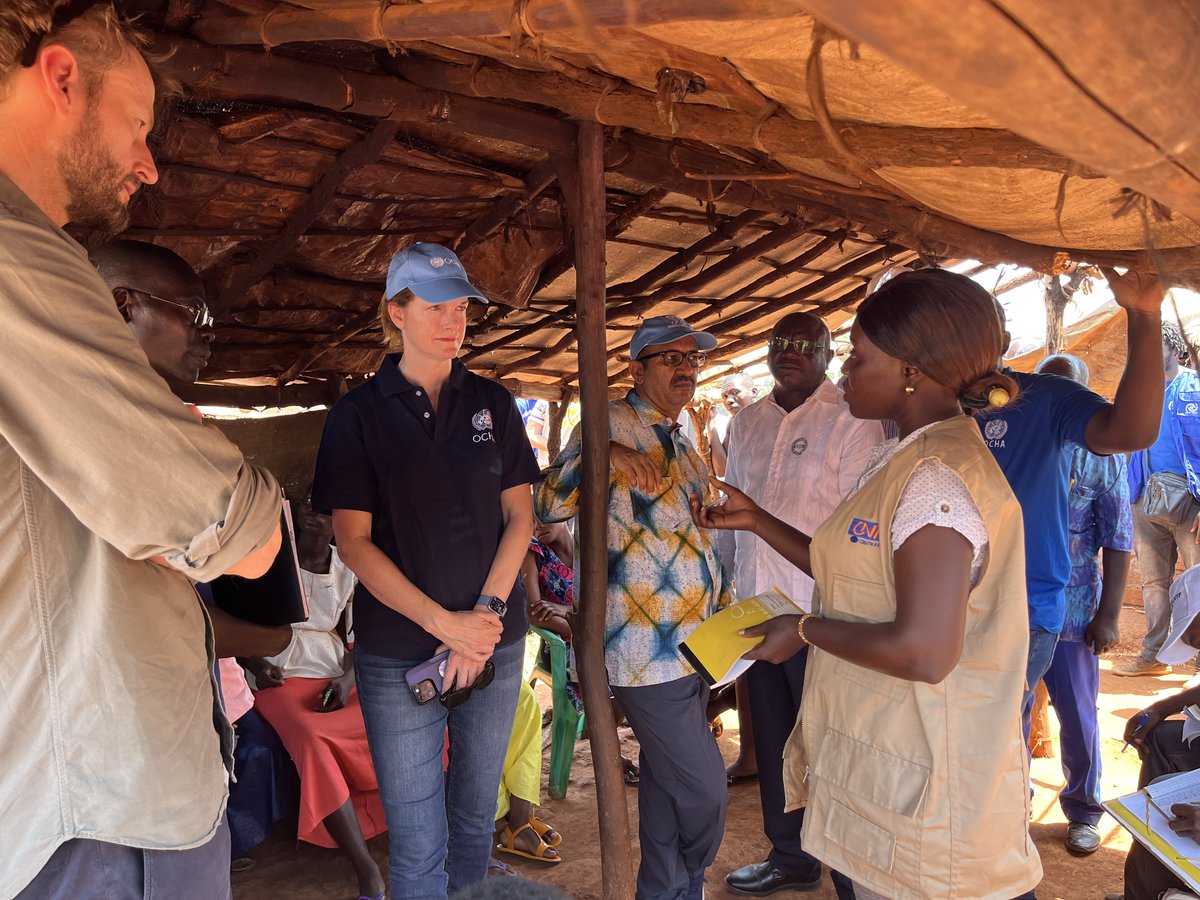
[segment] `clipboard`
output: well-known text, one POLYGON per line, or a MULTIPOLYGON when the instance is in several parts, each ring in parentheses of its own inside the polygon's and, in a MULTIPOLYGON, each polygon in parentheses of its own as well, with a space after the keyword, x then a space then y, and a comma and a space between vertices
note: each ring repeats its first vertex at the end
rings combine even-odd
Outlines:
MULTIPOLYGON (((1102 807, 1156 858, 1194 891, 1200 892, 1200 844, 1190 838, 1175 834, 1168 826, 1169 817, 1153 801, 1146 788, 1114 800, 1102 801, 1102 807)), ((1195 773, 1180 773, 1183 777, 1200 774, 1199 770, 1195 773)), ((1200 795, 1195 801, 1200 802, 1200 795)))

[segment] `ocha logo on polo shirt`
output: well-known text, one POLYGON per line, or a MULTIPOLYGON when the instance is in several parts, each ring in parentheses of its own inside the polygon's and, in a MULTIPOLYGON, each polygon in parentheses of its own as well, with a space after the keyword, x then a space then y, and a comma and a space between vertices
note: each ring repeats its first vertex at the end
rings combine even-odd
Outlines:
POLYGON ((875 547, 879 546, 879 523, 856 517, 851 522, 847 532, 850 542, 875 547))
POLYGON ((1008 428, 1008 424, 1006 420, 998 418, 987 421, 984 427, 984 435, 987 444, 990 449, 998 449, 1006 447, 1003 439, 1007 432, 1008 428))
POLYGON ((489 408, 483 408, 472 416, 472 424, 476 430, 482 433, 472 436, 472 441, 476 443, 487 442, 494 442, 494 436, 492 432, 493 422, 491 413, 489 408))

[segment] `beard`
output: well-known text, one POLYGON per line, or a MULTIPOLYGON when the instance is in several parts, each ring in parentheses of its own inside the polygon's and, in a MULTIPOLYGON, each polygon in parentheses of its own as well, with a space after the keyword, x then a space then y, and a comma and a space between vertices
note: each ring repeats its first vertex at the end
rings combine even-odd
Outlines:
POLYGON ((130 223, 130 212, 127 203, 122 201, 121 190, 126 183, 140 184, 140 180, 133 172, 123 172, 101 140, 102 130, 93 106, 81 122, 77 131, 69 140, 58 158, 58 169, 68 196, 66 211, 69 223, 112 237, 124 231, 130 223))

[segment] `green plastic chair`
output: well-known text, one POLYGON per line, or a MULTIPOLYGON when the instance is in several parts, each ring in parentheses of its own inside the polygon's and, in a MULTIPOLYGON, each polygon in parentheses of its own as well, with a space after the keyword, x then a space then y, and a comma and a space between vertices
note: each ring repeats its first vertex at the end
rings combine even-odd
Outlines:
POLYGON ((585 715, 577 710, 567 693, 568 678, 566 645, 561 637, 536 626, 531 626, 532 632, 539 636, 549 650, 550 672, 541 667, 542 654, 540 650, 529 681, 532 687, 538 678, 550 686, 552 695, 551 752, 549 780, 549 795, 556 800, 566 796, 573 759, 574 745, 582 736, 586 723, 585 715))

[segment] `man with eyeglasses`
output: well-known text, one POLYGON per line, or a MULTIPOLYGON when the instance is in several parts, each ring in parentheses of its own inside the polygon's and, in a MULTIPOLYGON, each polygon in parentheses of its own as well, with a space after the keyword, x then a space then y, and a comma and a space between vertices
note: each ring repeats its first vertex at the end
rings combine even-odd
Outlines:
POLYGON ((109 0, 7 0, 0 7, 0 354, 0 481, 8 489, 0 508, 0 658, 0 797, 6 824, 0 844, 0 896, 27 898, 106 896, 214 900, 229 896, 228 832, 223 823, 231 734, 217 701, 211 674, 211 630, 190 583, 228 572, 254 577, 266 570, 279 547, 279 493, 274 478, 248 465, 234 446, 196 420, 152 371, 82 247, 61 229, 67 222, 112 235, 129 224, 129 202, 140 187, 158 179, 145 139, 154 119, 155 85, 142 51, 146 41, 118 17, 109 0))
MULTIPOLYGON (((767 364, 776 384, 772 393, 744 409, 730 422, 726 482, 749 494, 770 513, 810 535, 853 488, 867 465, 872 448, 884 438, 880 422, 855 419, 826 371, 831 357, 831 334, 822 319, 809 313, 793 313, 782 318, 773 328, 768 343, 767 364)), ((758 762, 759 787, 764 829, 772 847, 765 861, 744 866, 725 876, 726 885, 737 894, 763 896, 783 890, 812 890, 820 884, 821 864, 800 847, 803 809, 785 813, 782 764, 784 746, 799 714, 807 648, 780 665, 758 661, 746 672, 753 739, 758 762)), ((749 532, 723 531, 719 538, 722 558, 735 577, 738 601, 777 586, 807 612, 812 606, 813 580, 749 532)))
POLYGON ((136 341, 146 354, 151 367, 165 379, 175 392, 194 383, 209 361, 213 318, 206 303, 204 286, 190 265, 172 251, 154 244, 123 240, 108 243, 91 254, 92 262, 110 289, 136 341))
MULTIPOLYGON (((713 498, 708 469, 692 444, 681 433, 678 420, 684 405, 692 399, 699 373, 718 341, 673 315, 645 319, 630 344, 632 391, 609 406, 611 474, 608 505, 608 589, 604 653, 611 687, 639 741, 641 770, 639 812, 641 859, 637 882, 637 898, 701 898, 706 868, 713 862, 723 835, 728 794, 723 761, 710 732, 705 712, 710 689, 678 652, 678 645, 706 618, 732 598, 713 540, 691 520, 689 497, 713 498)), ((581 476, 581 436, 578 428, 550 468, 536 498, 536 513, 542 522, 566 521, 579 513, 581 476)))

